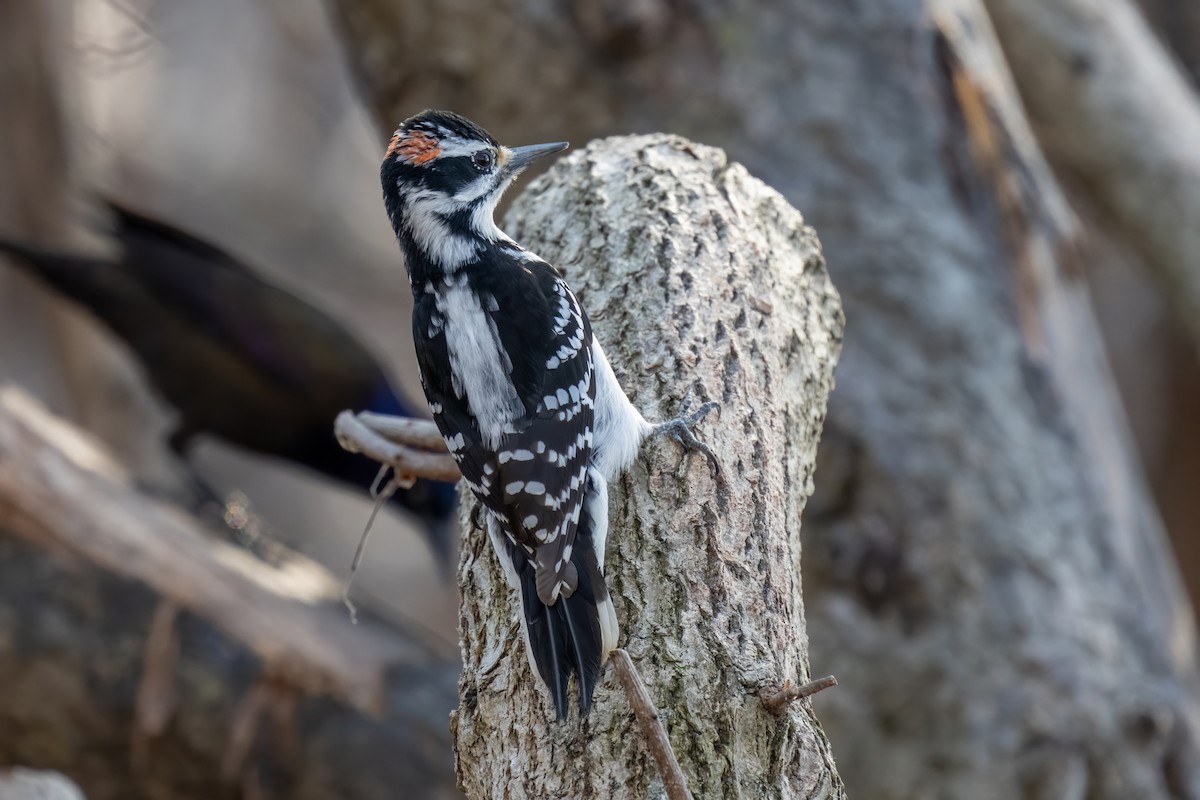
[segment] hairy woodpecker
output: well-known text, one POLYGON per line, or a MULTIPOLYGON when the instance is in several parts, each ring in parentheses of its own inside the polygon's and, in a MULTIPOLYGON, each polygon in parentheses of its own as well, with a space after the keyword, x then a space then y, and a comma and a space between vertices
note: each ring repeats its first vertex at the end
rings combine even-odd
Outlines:
POLYGON ((483 506, 491 542, 509 580, 519 594, 525 639, 531 662, 551 692, 559 720, 567 718, 569 675, 577 675, 581 715, 589 710, 600 667, 617 642, 618 626, 603 574, 608 517, 606 484, 633 461, 642 442, 653 433, 667 433, 686 445, 712 453, 691 434, 690 426, 717 404, 709 402, 692 415, 650 425, 626 397, 576 297, 555 268, 505 235, 494 223, 494 210, 503 192, 531 160, 566 149, 566 142, 511 148, 501 145, 478 125, 456 114, 429 110, 404 121, 393 135, 380 171, 386 209, 404 254, 414 298, 414 338, 422 383, 435 420, 470 489, 483 506))

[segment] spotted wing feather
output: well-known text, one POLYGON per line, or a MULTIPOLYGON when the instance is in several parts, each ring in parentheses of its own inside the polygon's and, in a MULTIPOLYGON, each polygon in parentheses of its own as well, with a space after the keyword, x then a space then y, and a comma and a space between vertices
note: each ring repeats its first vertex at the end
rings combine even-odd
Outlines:
MULTIPOLYGON (((528 413, 493 449, 486 444, 466 399, 458 396, 452 383, 424 386, 438 425, 472 492, 499 522, 516 547, 535 568, 538 599, 552 605, 560 593, 570 596, 579 583, 576 569, 570 558, 584 500, 588 465, 593 442, 594 405, 596 390, 590 325, 572 292, 545 262, 531 264, 530 274, 549 302, 548 331, 516 331, 511 324, 497 324, 499 333, 524 337, 524 348, 506 346, 506 352, 530 353, 530 361, 513 365, 513 382, 528 413), (530 348, 530 341, 544 341, 545 347, 530 348)), ((421 325, 422 304, 419 299, 414 317, 419 359, 448 363, 444 330, 438 325, 421 325)), ((444 375, 448 370, 422 370, 423 375, 444 375)), ((436 310, 429 310, 429 319, 437 320, 436 310)))

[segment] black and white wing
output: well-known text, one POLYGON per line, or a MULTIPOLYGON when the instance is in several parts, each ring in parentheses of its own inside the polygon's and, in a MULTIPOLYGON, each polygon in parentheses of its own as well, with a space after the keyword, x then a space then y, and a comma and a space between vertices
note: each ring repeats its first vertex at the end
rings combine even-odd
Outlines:
MULTIPOLYGON (((616 621, 601 570, 607 515, 604 479, 591 465, 595 419, 596 371, 590 326, 572 292, 550 267, 539 260, 507 276, 527 303, 494 302, 487 286, 474 287, 467 316, 477 317, 477 309, 492 307, 489 321, 462 334, 482 340, 484 349, 493 348, 500 365, 480 359, 478 369, 493 374, 485 380, 461 375, 462 357, 454 358, 445 338, 459 336, 452 321, 440 317, 419 297, 414 312, 418 356, 433 415, 470 488, 488 510, 491 541, 520 593, 525 633, 534 665, 551 692, 559 719, 567 717, 569 675, 578 674, 580 711, 588 710, 604 656, 617 640, 616 621), (482 399, 508 403, 514 397, 524 411, 497 429, 498 407, 482 405, 482 399), (458 390, 486 386, 483 399, 458 390), (453 362, 459 364, 459 376, 454 378, 453 362), (500 372, 507 379, 497 387, 500 372)), ((514 286, 503 286, 510 300, 514 286)))
POLYGON ((566 283, 556 277, 552 285, 554 314, 551 339, 541 366, 545 374, 532 418, 524 428, 506 438, 496 457, 493 474, 484 466, 484 480, 506 523, 506 529, 535 565, 538 599, 551 606, 561 591, 569 596, 578 586, 577 568, 572 559, 572 551, 583 507, 593 435, 595 387, 590 325, 566 283))
MULTIPOLYGON (((505 532, 536 569, 537 594, 544 604, 552 604, 560 591, 573 592, 578 578, 571 562, 572 546, 580 517, 593 438, 595 386, 590 326, 571 290, 545 262, 528 262, 529 270, 520 270, 526 284, 517 288, 530 299, 526 304, 505 303, 490 310, 490 327, 499 341, 497 353, 525 412, 498 437, 480 428, 482 399, 474 401, 460 391, 465 382, 454 380, 445 326, 449 324, 432 298, 419 297, 414 310, 414 335, 426 391, 434 418, 472 491, 503 526, 505 532)), ((489 286, 473 287, 479 297, 489 298, 489 286)), ((506 297, 514 293, 513 287, 506 286, 506 297)))

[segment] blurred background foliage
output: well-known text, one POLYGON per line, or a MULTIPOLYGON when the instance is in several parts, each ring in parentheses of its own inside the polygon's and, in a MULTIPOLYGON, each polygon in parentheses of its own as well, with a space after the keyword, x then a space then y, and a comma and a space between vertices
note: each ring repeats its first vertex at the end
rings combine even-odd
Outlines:
MULTIPOLYGON (((67 85, 78 110, 70 145, 80 153, 74 180, 229 250, 272 281, 321 307, 357 335, 410 397, 422 397, 410 346, 410 295, 391 232, 379 200, 377 172, 381 134, 373 128, 351 86, 338 41, 320 2, 217 2, 81 3, 76 6, 69 41, 61 43, 70 75, 82 81, 67 85)), ((55 411, 81 420, 132 461, 138 474, 152 485, 171 485, 180 471, 159 452, 162 431, 169 429, 169 415, 145 388, 122 347, 105 348, 108 361, 84 382, 71 374, 80 357, 62 351, 72 345, 29 308, 24 295, 42 290, 21 285, 22 292, 4 291, 0 361, 4 377, 34 389, 55 411), (128 431, 130 416, 145 430, 128 431)), ((216 442, 203 441, 195 457, 201 475, 222 491, 241 488, 279 535, 340 573, 347 571, 355 537, 370 508, 364 493, 340 489, 279 462, 269 464, 216 442)), ((453 641, 454 590, 436 576, 432 557, 405 519, 385 514, 357 585, 395 613, 432 630, 444 643, 453 641)), ((108 335, 91 336, 90 320, 80 323, 89 348, 108 335)), ((3 281, 22 285, 26 278, 6 269, 3 281)))

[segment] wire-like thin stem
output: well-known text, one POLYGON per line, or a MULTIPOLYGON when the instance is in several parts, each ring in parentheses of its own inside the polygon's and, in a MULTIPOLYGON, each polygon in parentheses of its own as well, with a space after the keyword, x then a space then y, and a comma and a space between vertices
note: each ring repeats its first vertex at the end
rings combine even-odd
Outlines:
POLYGON ((372 492, 376 499, 374 506, 362 532, 351 564, 350 571, 343 588, 342 600, 350 615, 351 623, 357 624, 357 608, 350 597, 351 588, 362 560, 367 542, 374 523, 380 510, 395 492, 398 486, 395 480, 390 481, 381 489, 376 489, 387 469, 386 465, 376 480, 376 485, 372 487, 372 492))

